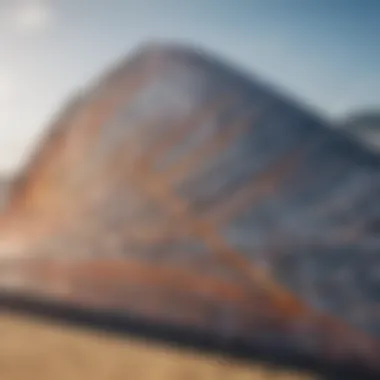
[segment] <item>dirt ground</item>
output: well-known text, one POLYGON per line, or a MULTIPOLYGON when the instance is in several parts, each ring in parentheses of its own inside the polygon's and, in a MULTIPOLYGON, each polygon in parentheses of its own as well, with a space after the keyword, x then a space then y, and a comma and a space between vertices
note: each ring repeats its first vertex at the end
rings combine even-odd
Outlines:
POLYGON ((134 339, 118 338, 106 334, 96 333, 66 326, 61 326, 36 319, 7 313, 0 313, 0 380, 7 380, 119 380, 123 379, 144 380, 193 380, 248 380, 275 379, 279 380, 292 379, 313 379, 296 373, 282 373, 271 368, 234 361, 226 361, 214 356, 207 356, 145 342, 134 339))

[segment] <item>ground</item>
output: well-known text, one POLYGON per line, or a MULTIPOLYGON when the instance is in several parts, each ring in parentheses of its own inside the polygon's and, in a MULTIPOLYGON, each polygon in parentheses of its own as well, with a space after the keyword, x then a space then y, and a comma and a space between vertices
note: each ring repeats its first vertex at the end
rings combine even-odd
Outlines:
POLYGON ((176 349, 129 338, 112 336, 102 333, 50 323, 34 318, 21 316, 2 312, 0 316, 0 379, 9 380, 87 380, 119 380, 123 379, 144 380, 214 380, 258 380, 313 379, 296 373, 284 372, 263 366, 235 361, 227 361, 214 356, 207 356, 184 350, 176 349))

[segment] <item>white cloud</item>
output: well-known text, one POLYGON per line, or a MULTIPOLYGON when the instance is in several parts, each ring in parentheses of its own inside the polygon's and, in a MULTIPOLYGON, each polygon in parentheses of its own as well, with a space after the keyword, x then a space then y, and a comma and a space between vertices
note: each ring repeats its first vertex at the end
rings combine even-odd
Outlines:
POLYGON ((6 10, 3 14, 4 21, 9 29, 19 32, 26 33, 32 33, 45 30, 51 25, 54 18, 54 11, 51 2, 47 0, 14 0, 10 6, 6 10))

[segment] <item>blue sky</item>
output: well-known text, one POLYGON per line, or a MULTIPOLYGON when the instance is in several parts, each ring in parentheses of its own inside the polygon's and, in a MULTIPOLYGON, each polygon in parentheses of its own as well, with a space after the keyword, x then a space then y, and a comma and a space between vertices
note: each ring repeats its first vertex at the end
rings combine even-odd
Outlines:
POLYGON ((190 42, 211 49, 246 71, 257 73, 323 113, 328 117, 340 117, 351 110, 380 106, 380 0, 159 0, 0 0, 0 171, 12 170, 22 164, 54 113, 73 92, 93 79, 118 58, 125 55, 140 42, 152 39, 166 39, 190 42))

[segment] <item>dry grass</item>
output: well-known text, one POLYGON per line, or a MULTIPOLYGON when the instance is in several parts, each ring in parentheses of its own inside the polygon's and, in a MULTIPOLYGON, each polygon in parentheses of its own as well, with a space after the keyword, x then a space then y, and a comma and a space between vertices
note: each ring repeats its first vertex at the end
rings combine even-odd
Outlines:
POLYGON ((127 379, 140 380, 183 380, 208 380, 219 379, 223 380, 274 379, 313 379, 309 376, 293 373, 282 373, 271 368, 234 361, 224 361, 217 357, 201 355, 195 353, 151 344, 133 339, 118 338, 65 326, 60 326, 32 319, 3 313, 0 317, 0 379, 13 380, 87 380, 123 380, 127 379))

